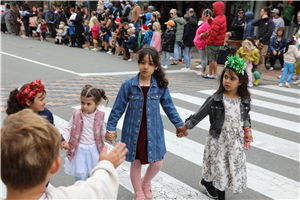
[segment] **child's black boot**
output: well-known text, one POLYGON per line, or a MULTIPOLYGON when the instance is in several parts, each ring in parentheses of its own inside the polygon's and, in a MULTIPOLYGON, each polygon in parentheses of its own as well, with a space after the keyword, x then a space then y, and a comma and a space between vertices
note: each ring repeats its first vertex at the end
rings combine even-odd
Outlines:
POLYGON ((225 191, 221 191, 217 189, 216 188, 218 197, 219 200, 225 200, 225 191))
POLYGON ((215 188, 212 183, 213 182, 206 182, 203 178, 199 183, 199 184, 206 192, 209 197, 212 198, 216 199, 218 197, 217 192, 215 188))

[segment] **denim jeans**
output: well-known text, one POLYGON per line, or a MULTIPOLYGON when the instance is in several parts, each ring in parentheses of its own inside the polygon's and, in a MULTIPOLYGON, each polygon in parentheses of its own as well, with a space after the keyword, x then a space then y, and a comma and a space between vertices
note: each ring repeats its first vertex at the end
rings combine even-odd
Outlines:
POLYGON ((284 69, 282 73, 280 83, 283 83, 285 78, 289 72, 289 74, 288 77, 286 81, 288 84, 291 80, 294 72, 295 64, 296 63, 290 63, 284 62, 284 69))
POLYGON ((181 42, 175 42, 174 49, 174 56, 175 60, 177 60, 181 59, 181 50, 179 44, 181 42))
POLYGON ((89 175, 87 174, 79 177, 75 176, 75 182, 82 180, 82 181, 86 181, 89 177, 89 175))
POLYGON ((132 22, 135 28, 135 30, 139 30, 140 25, 140 21, 137 21, 137 23, 132 22))
POLYGON ((185 47, 183 51, 185 63, 186 64, 186 68, 189 68, 191 63, 191 58, 190 54, 193 47, 185 47))
POLYGON ((163 66, 167 65, 165 66, 169 66, 170 60, 171 52, 168 52, 164 51, 163 50, 162 55, 161 65, 163 66))
POLYGON ((208 61, 207 63, 207 57, 206 50, 205 49, 201 50, 198 49, 199 55, 200 53, 201 64, 204 69, 206 69, 207 65, 208 61))

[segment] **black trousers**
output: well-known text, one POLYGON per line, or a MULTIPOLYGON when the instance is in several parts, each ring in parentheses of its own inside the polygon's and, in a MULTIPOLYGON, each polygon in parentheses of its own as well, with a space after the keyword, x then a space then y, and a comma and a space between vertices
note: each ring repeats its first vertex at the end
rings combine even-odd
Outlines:
MULTIPOLYGON (((36 32, 37 28, 38 27, 30 27, 29 32, 29 36, 32 37, 32 31, 35 30, 36 32)), ((37 33, 38 38, 40 36, 38 32, 37 33)))
POLYGON ((82 33, 85 31, 82 29, 75 28, 75 32, 78 44, 78 47, 81 48, 82 48, 83 40, 82 33))
POLYGON ((74 46, 75 46, 76 36, 75 34, 74 34, 70 36, 71 38, 71 45, 74 46))
POLYGON ((26 36, 29 37, 29 21, 23 21, 23 23, 25 31, 26 36))
POLYGON ((278 57, 281 65, 281 68, 283 68, 283 62, 284 64, 283 56, 283 52, 280 53, 280 55, 278 55, 279 51, 277 51, 277 55, 273 55, 273 50, 272 52, 271 63, 271 67, 274 67, 275 63, 278 57))
POLYGON ((46 33, 44 33, 46 32, 42 33, 42 36, 45 41, 46 37, 46 33))

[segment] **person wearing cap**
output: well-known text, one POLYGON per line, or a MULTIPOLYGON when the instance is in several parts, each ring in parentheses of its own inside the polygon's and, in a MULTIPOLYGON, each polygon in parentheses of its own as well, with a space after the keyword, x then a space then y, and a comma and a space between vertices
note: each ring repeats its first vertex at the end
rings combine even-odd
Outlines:
POLYGON ((154 8, 151 4, 149 7, 148 5, 148 13, 146 15, 146 20, 145 24, 148 25, 149 21, 150 23, 152 12, 153 14, 154 8))
POLYGON ((239 8, 237 12, 236 16, 233 20, 231 26, 231 32, 227 32, 224 40, 224 44, 225 46, 228 40, 228 39, 232 37, 237 39, 238 40, 242 40, 243 38, 244 30, 246 19, 244 15, 244 10, 241 8, 239 8))
POLYGON ((273 17, 273 20, 275 28, 272 34, 271 38, 274 38, 272 37, 276 36, 277 31, 279 27, 285 28, 285 24, 283 19, 280 16, 280 12, 279 10, 275 8, 275 9, 272 10, 271 13, 273 17))
POLYGON ((194 19, 197 23, 197 17, 194 12, 194 9, 193 8, 189 8, 189 14, 190 14, 192 19, 194 19))
POLYGON ((162 39, 162 59, 161 63, 162 67, 163 68, 167 69, 169 65, 171 53, 173 53, 174 52, 175 36, 176 31, 175 26, 175 22, 171 20, 170 20, 164 24, 168 25, 166 30, 163 34, 162 39))
POLYGON ((152 41, 153 33, 154 33, 153 30, 153 24, 149 23, 147 26, 147 30, 148 29, 145 34, 142 44, 142 46, 145 45, 150 45, 151 41, 152 41))
POLYGON ((133 23, 136 30, 139 30, 141 18, 140 20, 141 10, 141 9, 139 5, 137 3, 138 1, 137 0, 133 0, 132 3, 132 4, 134 7, 132 11, 131 22, 133 23))
POLYGON ((265 63, 265 57, 267 53, 268 48, 270 43, 270 39, 274 29, 274 23, 270 16, 270 9, 267 7, 265 7, 261 9, 260 14, 261 17, 253 21, 252 24, 254 26, 258 26, 258 31, 256 37, 256 45, 262 47, 261 53, 264 65, 265 63))

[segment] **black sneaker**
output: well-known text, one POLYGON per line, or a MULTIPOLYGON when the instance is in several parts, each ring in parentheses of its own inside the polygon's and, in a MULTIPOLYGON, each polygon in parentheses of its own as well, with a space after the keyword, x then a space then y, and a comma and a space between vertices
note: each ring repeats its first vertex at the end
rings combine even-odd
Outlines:
POLYGON ((203 180, 205 179, 202 179, 199 183, 200 186, 205 190, 207 194, 210 198, 214 198, 214 199, 218 198, 217 192, 215 188, 212 183, 213 182, 207 182, 203 180))

